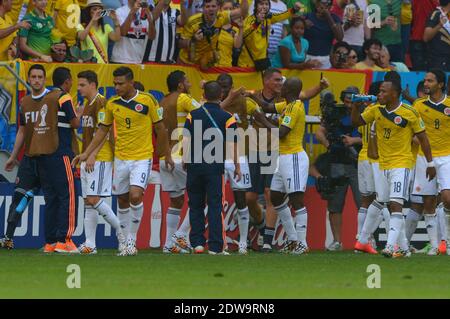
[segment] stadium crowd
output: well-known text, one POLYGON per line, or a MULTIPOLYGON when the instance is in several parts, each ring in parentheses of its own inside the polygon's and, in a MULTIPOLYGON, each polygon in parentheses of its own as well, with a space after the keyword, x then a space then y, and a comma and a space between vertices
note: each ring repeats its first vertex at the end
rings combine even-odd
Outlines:
POLYGON ((0 62, 17 58, 46 62, 145 63, 149 62, 193 64, 205 69, 212 67, 254 67, 258 70, 264 70, 270 66, 293 69, 359 69, 409 71, 439 68, 445 71, 450 71, 450 24, 449 20, 450 4, 449 0, 288 0, 222 1, 218 0, 192 1, 181 0, 175 5, 169 0, 150 2, 139 0, 122 1, 116 0, 21 0, 17 1, 0 0, 0 62), (376 5, 380 13, 379 21, 368 6, 376 5))

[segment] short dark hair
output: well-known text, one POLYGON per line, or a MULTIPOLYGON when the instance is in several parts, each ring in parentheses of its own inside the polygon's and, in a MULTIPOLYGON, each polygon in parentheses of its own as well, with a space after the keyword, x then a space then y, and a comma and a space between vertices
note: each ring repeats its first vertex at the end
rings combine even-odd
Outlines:
MULTIPOLYGON (((202 7, 204 7, 206 3, 208 3, 214 1, 214 0, 203 0, 202 7)), ((221 4, 221 1, 217 0, 215 0, 220 7, 221 4)))
POLYGON ((44 75, 45 78, 46 75, 46 71, 43 65, 39 64, 33 64, 28 71, 28 76, 30 76, 32 70, 39 70, 43 71, 44 75))
POLYGON ((416 95, 419 96, 419 92, 424 92, 424 82, 423 80, 421 81, 417 84, 416 91, 416 95))
POLYGON ((384 81, 389 81, 389 82, 393 80, 399 82, 401 86, 401 77, 399 73, 395 71, 390 71, 386 73, 384 77, 384 81))
POLYGON ((379 93, 381 84, 384 82, 380 81, 377 81, 375 82, 374 82, 370 85, 368 93, 369 95, 373 95, 377 96, 379 93))
POLYGON ((266 69, 263 73, 263 79, 265 79, 270 78, 273 74, 277 73, 282 74, 282 73, 279 69, 270 67, 271 68, 266 69))
POLYGON ((120 67, 115 70, 114 69, 113 75, 114 77, 125 76, 126 79, 131 81, 132 80, 134 79, 134 75, 132 70, 128 67, 121 66, 123 67, 120 67))
POLYGON ((333 45, 332 52, 335 53, 337 49, 342 47, 347 49, 348 53, 349 51, 349 54, 352 49, 350 45, 346 42, 342 41, 338 41, 340 42, 337 42, 333 45))
POLYGON ((145 91, 145 87, 144 86, 141 82, 137 81, 134 81, 134 87, 135 89, 140 91, 143 92, 145 91))
POLYGON ((220 100, 222 93, 222 89, 218 82, 216 81, 209 81, 205 83, 203 88, 205 97, 208 101, 213 101, 220 100))
POLYGON ((168 76, 166 81, 167 83, 168 91, 171 92, 175 92, 177 89, 179 84, 183 81, 185 77, 185 73, 184 72, 180 70, 178 70, 171 72, 168 76))
POLYGON ((385 79, 384 82, 388 82, 391 83, 392 87, 397 93, 398 96, 400 96, 402 92, 401 82, 393 78, 387 79, 385 79))
POLYGON ((217 81, 229 81, 230 84, 233 85, 233 79, 231 75, 227 73, 222 73, 217 77, 217 81))
POLYGON ((447 86, 446 79, 446 75, 442 70, 435 68, 431 69, 427 72, 434 74, 438 83, 443 83, 442 91, 446 91, 446 84, 447 86))
POLYGON ((376 45, 380 47, 380 49, 381 49, 383 45, 381 41, 377 39, 373 38, 364 41, 362 51, 363 49, 363 53, 366 54, 366 50, 368 50, 370 49, 372 45, 376 45))
POLYGON ((94 71, 90 70, 86 70, 86 71, 79 72, 77 76, 79 79, 82 78, 86 79, 88 82, 89 83, 95 83, 96 87, 98 87, 98 79, 97 75, 94 71))
POLYGON ((289 25, 291 29, 297 22, 302 22, 305 27, 306 25, 305 19, 301 16, 294 16, 291 20, 289 24, 289 25))
POLYGON ((62 86, 66 80, 70 79, 72 78, 71 73, 69 69, 65 67, 59 67, 55 69, 52 76, 53 86, 58 87, 62 86))
POLYGON ((439 3, 441 7, 443 7, 447 6, 450 2, 450 0, 440 0, 439 3))

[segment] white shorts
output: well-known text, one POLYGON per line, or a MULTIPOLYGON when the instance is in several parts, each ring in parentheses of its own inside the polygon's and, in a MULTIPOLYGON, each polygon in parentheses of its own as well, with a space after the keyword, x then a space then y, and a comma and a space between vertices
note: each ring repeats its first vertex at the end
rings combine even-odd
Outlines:
POLYGON ((410 169, 406 168, 394 168, 396 169, 383 170, 382 178, 380 178, 381 186, 377 195, 377 201, 381 203, 386 203, 393 199, 400 199, 407 200, 409 199, 410 183, 410 169))
POLYGON ((415 177, 416 167, 415 167, 411 170, 410 179, 410 202, 412 203, 419 204, 423 204, 423 197, 419 195, 414 195, 413 193, 415 177))
POLYGON ((236 191, 248 189, 252 187, 249 166, 246 156, 240 156, 239 159, 241 173, 242 175, 240 180, 236 181, 234 174, 235 166, 232 160, 225 160, 225 182, 230 180, 230 184, 233 191, 236 191))
POLYGON ((427 162, 425 156, 417 156, 417 159, 415 169, 415 173, 413 185, 412 190, 412 194, 415 195, 425 196, 428 195, 430 196, 437 195, 438 191, 437 184, 437 178, 432 179, 430 182, 426 176, 427 162))
POLYGON ((371 165, 372 171, 372 175, 374 182, 375 193, 378 194, 383 192, 382 188, 383 182, 383 172, 379 167, 379 162, 372 162, 371 165))
POLYGON ((368 196, 374 193, 375 193, 375 187, 372 165, 368 160, 363 160, 365 161, 358 161, 358 182, 360 194, 364 196, 368 196))
POLYGON ((278 161, 278 165, 272 179, 270 190, 288 194, 298 192, 305 192, 307 184, 309 169, 309 159, 305 151, 294 154, 280 155, 278 161))
POLYGON ((150 177, 152 165, 152 160, 125 160, 115 159, 114 164, 113 189, 113 195, 120 195, 128 193, 130 186, 136 186, 140 187, 145 190, 147 186, 149 177, 150 177))
POLYGON ((435 157, 434 160, 436 167, 437 175, 437 179, 439 190, 450 190, 450 155, 447 156, 435 157))
POLYGON ((85 170, 86 163, 82 161, 80 168, 80 178, 82 190, 82 197, 85 198, 88 196, 92 196, 107 197, 111 196, 112 180, 112 162, 96 161, 94 167, 94 171, 89 173, 85 170))
POLYGON ((186 187, 187 173, 183 170, 182 165, 181 159, 177 160, 174 160, 175 166, 173 171, 171 173, 165 166, 165 160, 160 160, 160 172, 161 178, 162 190, 169 193, 171 198, 179 197, 179 196, 183 195, 186 187))

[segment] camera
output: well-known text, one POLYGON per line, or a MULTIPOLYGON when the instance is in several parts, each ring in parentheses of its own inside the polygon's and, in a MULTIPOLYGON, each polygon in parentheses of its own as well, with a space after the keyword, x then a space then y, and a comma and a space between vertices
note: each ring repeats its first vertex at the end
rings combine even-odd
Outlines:
POLYGON ((109 16, 111 11, 112 10, 102 10, 100 13, 100 17, 102 17, 109 16))
POLYGON ((349 178, 342 174, 337 176, 331 177, 334 175, 331 171, 332 162, 331 158, 331 154, 329 152, 319 155, 314 165, 319 172, 322 176, 316 179, 316 188, 322 199, 327 200, 331 199, 335 190, 337 186, 342 186, 348 183, 349 178))

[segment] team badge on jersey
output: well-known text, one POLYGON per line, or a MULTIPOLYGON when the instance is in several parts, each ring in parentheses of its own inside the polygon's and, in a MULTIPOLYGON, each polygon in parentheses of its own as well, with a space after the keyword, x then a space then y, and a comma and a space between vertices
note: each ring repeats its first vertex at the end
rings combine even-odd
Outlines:
POLYGON ((143 108, 142 104, 137 104, 135 107, 136 112, 142 112, 143 108))
POLYGON ((103 122, 105 119, 105 113, 102 111, 98 113, 98 118, 100 122, 103 122))
POLYGON ((401 116, 396 116, 394 119, 394 123, 398 125, 402 123, 402 119, 403 120, 401 116))
POLYGON ((291 117, 289 116, 285 116, 282 122, 282 124, 287 125, 289 125, 291 122, 291 117))
POLYGON ((446 107, 444 110, 444 114, 448 116, 450 116, 450 107, 446 107))
POLYGON ((423 120, 424 119, 420 119, 420 124, 419 122, 420 128, 425 128, 425 124, 423 120))
POLYGON ((163 116, 163 109, 164 108, 160 107, 157 109, 157 113, 160 118, 164 117, 163 116))

